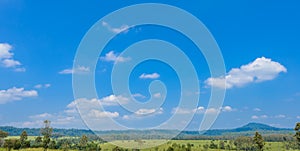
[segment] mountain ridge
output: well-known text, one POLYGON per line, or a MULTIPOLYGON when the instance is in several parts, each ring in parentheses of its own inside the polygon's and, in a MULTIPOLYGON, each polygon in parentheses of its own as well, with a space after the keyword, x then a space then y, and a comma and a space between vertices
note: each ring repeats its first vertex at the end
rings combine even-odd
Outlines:
MULTIPOLYGON (((184 131, 180 132, 180 135, 201 135, 214 136, 221 135, 238 134, 243 133, 245 134, 250 133, 254 131, 260 131, 266 133, 289 133, 293 131, 293 129, 291 128, 279 128, 267 125, 268 124, 257 123, 251 122, 243 126, 231 129, 213 129, 202 132, 194 131, 184 131)), ((106 131, 95 131, 95 133, 100 134, 100 135, 121 134, 154 134, 173 134, 180 131, 176 130, 108 130, 106 131)), ((36 136, 40 135, 40 128, 19 128, 11 126, 0 126, 0 130, 8 132, 10 136, 19 136, 24 129, 30 136, 36 136)), ((73 128, 69 129, 57 128, 53 128, 53 133, 57 136, 80 136, 84 134, 92 135, 94 133, 93 131, 85 129, 75 129, 73 128)))

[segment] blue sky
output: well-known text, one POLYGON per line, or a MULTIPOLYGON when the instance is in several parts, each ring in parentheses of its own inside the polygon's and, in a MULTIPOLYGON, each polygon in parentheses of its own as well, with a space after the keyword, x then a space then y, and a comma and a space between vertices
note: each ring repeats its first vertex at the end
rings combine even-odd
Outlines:
MULTIPOLYGON (((51 119, 53 127, 72 128, 86 128, 76 111, 72 87, 72 74, 88 74, 92 71, 87 66, 77 66, 72 69, 74 59, 79 43, 90 27, 107 14, 126 6, 143 3, 160 3, 172 5, 185 10, 195 16, 202 21, 214 37, 221 50, 226 67, 226 74, 222 77, 211 77, 205 58, 198 50, 196 46, 186 37, 171 29, 160 26, 148 25, 129 28, 125 17, 123 24, 116 26, 108 22, 102 22, 102 26, 109 32, 118 34, 104 49, 98 60, 95 72, 95 80, 98 98, 82 98, 79 102, 101 102, 106 111, 100 111, 94 110, 89 114, 90 118, 99 118, 107 116, 129 127, 135 127, 153 126, 167 120, 176 111, 180 114, 196 114, 187 129, 197 129, 202 119, 204 113, 214 113, 217 109, 206 107, 210 96, 211 86, 224 90, 224 85, 218 84, 225 81, 227 90, 223 106, 220 110, 220 114, 212 128, 233 128, 252 122, 260 122, 279 127, 293 127, 296 122, 300 120, 300 90, 298 86, 300 74, 299 68, 300 62, 299 47, 300 31, 300 21, 299 2, 295 0, 286 2, 274 1, 205 1, 174 2, 168 1, 133 1, 129 2, 107 1, 71 1, 47 1, 0 0, 0 116, 0 125, 10 125, 20 127, 41 127, 43 119, 51 119), (146 102, 151 96, 148 91, 149 84, 155 80, 161 80, 166 85, 167 93, 159 92, 154 92, 152 99, 165 99, 165 103, 160 108, 142 108, 132 113, 117 105, 116 100, 126 104, 130 99, 124 96, 113 94, 110 81, 113 65, 130 63, 134 59, 130 56, 119 56, 130 44, 147 39, 158 39, 167 41, 179 47, 191 60, 198 75, 200 92, 189 92, 189 95, 200 95, 200 101, 197 110, 176 109, 181 92, 179 79, 174 70, 168 64, 153 60, 143 62, 134 68, 129 79, 129 84, 133 97, 142 102, 146 102)), ((104 124, 103 129, 110 129, 104 124)))

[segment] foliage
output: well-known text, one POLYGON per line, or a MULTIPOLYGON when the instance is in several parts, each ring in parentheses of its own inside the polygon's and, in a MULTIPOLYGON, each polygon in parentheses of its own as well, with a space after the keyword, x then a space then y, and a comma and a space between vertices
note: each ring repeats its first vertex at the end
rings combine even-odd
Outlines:
POLYGON ((53 131, 52 127, 50 127, 50 124, 51 122, 47 120, 45 120, 44 123, 44 128, 41 129, 41 133, 43 136, 43 140, 42 145, 45 151, 46 150, 47 150, 48 147, 49 149, 49 144, 51 140, 51 136, 53 131))
POLYGON ((297 123, 296 124, 296 125, 294 129, 296 132, 295 137, 297 141, 297 145, 300 150, 300 122, 299 122, 297 123))
POLYGON ((81 150, 85 150, 87 146, 88 140, 88 139, 86 135, 82 135, 82 136, 79 142, 79 149, 81 150))
POLYGON ((21 148, 26 148, 30 147, 30 141, 27 140, 28 138, 27 132, 25 131, 23 131, 20 136, 20 139, 19 139, 21 146, 21 148))
POLYGON ((17 150, 21 148, 21 145, 19 139, 6 139, 4 143, 4 147, 7 148, 8 151, 10 151, 12 149, 17 150))
POLYGON ((240 150, 253 150, 254 146, 253 145, 253 141, 251 137, 243 136, 238 137, 236 140, 235 138, 234 145, 235 145, 237 150, 239 151, 240 150))
POLYGON ((259 151, 263 151, 263 150, 265 143, 263 139, 262 135, 257 132, 256 131, 254 138, 253 136, 253 141, 259 151))

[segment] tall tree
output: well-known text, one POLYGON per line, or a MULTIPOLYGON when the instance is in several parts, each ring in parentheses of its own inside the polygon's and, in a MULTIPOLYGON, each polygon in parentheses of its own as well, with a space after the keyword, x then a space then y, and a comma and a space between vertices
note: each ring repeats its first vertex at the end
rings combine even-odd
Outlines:
POLYGON ((8 133, 4 131, 0 130, 0 138, 4 138, 8 136, 8 133))
POLYGON ((254 137, 253 138, 254 143, 258 149, 259 151, 263 151, 263 150, 265 143, 263 139, 262 135, 257 132, 256 132, 254 137))
POLYGON ((27 146, 28 143, 27 142, 28 136, 26 131, 25 130, 21 133, 20 137, 19 141, 20 139, 21 148, 25 148, 29 146, 27 146))
POLYGON ((4 138, 8 136, 8 133, 4 131, 1 131, 0 129, 0 148, 4 143, 4 138))
POLYGON ((87 146, 88 140, 87 136, 86 135, 82 135, 82 136, 79 143, 79 149, 81 150, 85 150, 87 146))
POLYGON ((295 137, 297 141, 297 144, 299 145, 297 145, 300 150, 300 122, 299 122, 297 123, 296 124, 296 125, 294 129, 296 132, 295 137))
POLYGON ((51 137, 53 130, 51 126, 50 127, 51 122, 49 120, 45 120, 44 123, 44 128, 41 128, 41 133, 43 136, 43 145, 44 151, 46 151, 48 149, 50 141, 51 141, 51 137))

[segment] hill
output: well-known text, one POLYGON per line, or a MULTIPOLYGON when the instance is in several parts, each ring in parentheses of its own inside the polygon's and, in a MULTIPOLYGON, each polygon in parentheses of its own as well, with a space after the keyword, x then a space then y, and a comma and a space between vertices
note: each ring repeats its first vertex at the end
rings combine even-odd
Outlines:
MULTIPOLYGON (((200 133, 197 131, 182 131, 176 138, 178 139, 195 138, 195 137, 204 138, 212 136, 218 136, 222 137, 226 136, 253 135, 254 131, 258 131, 263 134, 288 134, 293 133, 293 129, 282 128, 278 128, 270 126, 265 124, 257 123, 250 123, 239 128, 231 129, 218 129, 208 130, 204 132, 200 133)), ((96 131, 95 133, 114 139, 119 138, 121 139, 126 138, 134 139, 139 138, 146 139, 155 138, 160 139, 169 138, 179 131, 173 130, 128 130, 124 131, 120 130, 115 130, 113 131, 96 131)), ((0 126, 0 130, 8 132, 10 136, 19 136, 23 130, 27 131, 29 136, 36 136, 40 135, 40 128, 19 128, 8 126, 0 126)), ((89 135, 95 134, 91 130, 79 129, 60 129, 54 128, 53 131, 54 137, 65 136, 80 136, 84 134, 89 135)))

